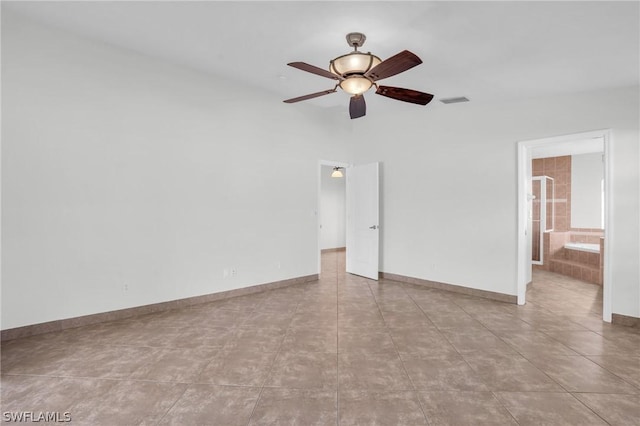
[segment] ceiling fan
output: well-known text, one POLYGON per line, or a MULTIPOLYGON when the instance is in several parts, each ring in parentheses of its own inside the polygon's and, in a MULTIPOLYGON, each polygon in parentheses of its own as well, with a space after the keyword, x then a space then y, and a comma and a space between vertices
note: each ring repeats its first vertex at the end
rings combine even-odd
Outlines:
POLYGON ((334 88, 290 99, 284 100, 285 103, 294 103, 318 97, 336 92, 338 87, 351 95, 349 110, 351 120, 366 115, 366 104, 363 94, 373 86, 376 86, 376 94, 402 101, 422 105, 426 105, 433 99, 433 95, 409 89, 378 85, 377 81, 406 71, 422 63, 421 59, 407 49, 383 61, 378 57, 369 53, 362 53, 357 50, 365 43, 366 37, 363 33, 352 32, 346 35, 347 41, 354 51, 331 60, 329 71, 303 62, 293 62, 286 65, 308 72, 338 81, 334 88))

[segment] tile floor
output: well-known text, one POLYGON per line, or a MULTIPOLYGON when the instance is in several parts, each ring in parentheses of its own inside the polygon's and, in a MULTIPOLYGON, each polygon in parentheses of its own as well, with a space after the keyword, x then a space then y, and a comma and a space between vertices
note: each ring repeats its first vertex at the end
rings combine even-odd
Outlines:
POLYGON ((344 253, 324 254, 320 281, 183 309, 11 341, 2 343, 1 412, 70 412, 72 424, 87 425, 256 425, 261 424, 338 425, 499 425, 640 425, 640 331, 600 322, 601 298, 600 287, 543 271, 536 272, 524 307, 388 281, 378 283, 337 271, 344 271, 344 253))

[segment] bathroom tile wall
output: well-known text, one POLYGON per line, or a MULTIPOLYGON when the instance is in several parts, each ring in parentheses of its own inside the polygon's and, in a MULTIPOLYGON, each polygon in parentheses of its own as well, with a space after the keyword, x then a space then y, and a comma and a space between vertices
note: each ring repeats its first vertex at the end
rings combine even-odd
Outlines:
POLYGON ((568 231, 570 227, 571 208, 571 156, 562 156, 539 159, 534 159, 532 162, 533 176, 547 176, 554 179, 555 189, 555 204, 554 227, 554 231, 568 231))
MULTIPOLYGON (((564 245, 569 242, 575 242, 599 244, 605 232, 601 229, 581 228, 571 228, 571 156, 562 156, 540 159, 533 159, 532 164, 533 176, 547 176, 554 179, 555 192, 554 196, 555 208, 553 232, 544 233, 543 240, 544 265, 534 265, 534 269, 541 269, 551 271, 596 284, 602 284, 602 255, 565 249, 564 245)), ((548 193, 548 198, 552 197, 548 193)))
POLYGON ((600 239, 604 237, 604 230, 597 228, 571 228, 570 242, 573 242, 595 244, 600 244, 600 239))

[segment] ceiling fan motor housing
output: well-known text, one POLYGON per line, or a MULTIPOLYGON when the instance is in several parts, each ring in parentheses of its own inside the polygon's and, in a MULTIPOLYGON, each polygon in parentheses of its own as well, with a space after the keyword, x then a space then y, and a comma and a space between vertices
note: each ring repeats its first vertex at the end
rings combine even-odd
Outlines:
POLYGON ((357 49, 358 47, 362 47, 366 39, 366 37, 363 33, 355 32, 351 32, 346 35, 346 38, 348 45, 357 49))

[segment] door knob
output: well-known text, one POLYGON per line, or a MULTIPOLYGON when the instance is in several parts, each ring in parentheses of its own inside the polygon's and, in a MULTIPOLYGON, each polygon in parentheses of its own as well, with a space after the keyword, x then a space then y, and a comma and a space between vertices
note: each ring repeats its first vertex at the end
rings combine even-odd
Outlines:
POLYGON ((369 229, 373 229, 374 230, 378 228, 376 225, 372 225, 374 226, 370 226, 369 229))

